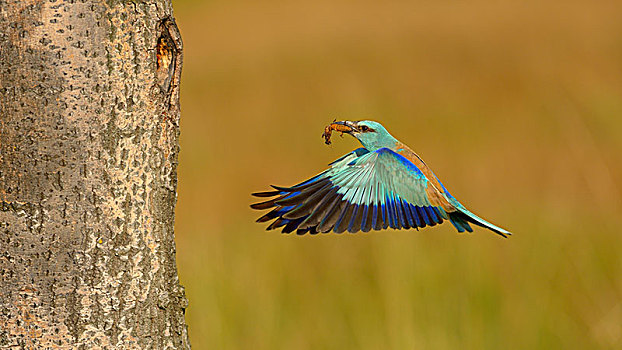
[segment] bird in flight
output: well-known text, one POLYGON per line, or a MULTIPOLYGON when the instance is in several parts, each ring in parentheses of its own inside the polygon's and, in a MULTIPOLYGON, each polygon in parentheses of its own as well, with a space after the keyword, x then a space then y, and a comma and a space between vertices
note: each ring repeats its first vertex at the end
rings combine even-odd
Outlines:
POLYGON ((468 210, 452 196, 421 158, 407 146, 396 139, 377 121, 336 121, 327 126, 323 135, 329 145, 332 130, 348 134, 359 140, 363 147, 348 153, 330 164, 330 168, 315 176, 292 187, 273 186, 273 191, 253 193, 256 197, 275 197, 252 205, 251 208, 260 210, 273 209, 259 218, 257 222, 272 221, 267 230, 283 227, 282 233, 290 233, 296 230, 297 234, 312 234, 333 232, 337 233, 379 230, 388 228, 399 229, 420 228, 437 225, 447 221, 451 222, 458 232, 473 232, 470 223, 490 230, 504 237, 511 233, 484 220, 468 210))

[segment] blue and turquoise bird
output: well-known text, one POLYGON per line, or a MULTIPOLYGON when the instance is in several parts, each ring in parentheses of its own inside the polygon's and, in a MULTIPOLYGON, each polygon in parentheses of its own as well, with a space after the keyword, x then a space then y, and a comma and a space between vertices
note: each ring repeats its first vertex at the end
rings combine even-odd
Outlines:
POLYGON ((282 232, 289 233, 295 230, 298 234, 335 232, 335 233, 377 230, 390 228, 397 229, 422 228, 450 221, 459 232, 473 232, 470 223, 486 228, 504 237, 511 233, 480 218, 468 210, 452 196, 421 158, 407 146, 396 139, 377 121, 334 121, 325 131, 326 142, 330 143, 330 131, 335 130, 355 136, 363 146, 331 163, 329 169, 303 182, 291 187, 272 186, 275 191, 252 193, 258 197, 277 197, 250 206, 255 209, 273 209, 258 219, 258 223, 273 220, 267 230, 283 227, 282 232))

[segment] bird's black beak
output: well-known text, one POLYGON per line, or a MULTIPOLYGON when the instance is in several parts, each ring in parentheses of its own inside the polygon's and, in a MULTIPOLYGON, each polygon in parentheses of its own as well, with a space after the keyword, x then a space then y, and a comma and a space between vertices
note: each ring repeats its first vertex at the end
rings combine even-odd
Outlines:
POLYGON ((339 131, 350 134, 358 131, 358 129, 355 122, 349 121, 336 121, 331 124, 341 125, 345 126, 349 128, 349 130, 339 130, 339 131))

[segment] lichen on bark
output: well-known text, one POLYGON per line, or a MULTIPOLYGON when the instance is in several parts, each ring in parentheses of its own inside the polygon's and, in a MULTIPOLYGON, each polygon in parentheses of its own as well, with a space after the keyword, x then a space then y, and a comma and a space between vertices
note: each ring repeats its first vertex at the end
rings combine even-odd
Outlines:
POLYGON ((81 0, 14 1, 0 1, 0 278, 0 347, 43 348, 59 347, 78 348, 175 349, 189 347, 184 315, 187 302, 177 277, 173 228, 176 194, 179 123, 179 82, 182 59, 181 37, 173 20, 170 1, 124 2, 81 0))

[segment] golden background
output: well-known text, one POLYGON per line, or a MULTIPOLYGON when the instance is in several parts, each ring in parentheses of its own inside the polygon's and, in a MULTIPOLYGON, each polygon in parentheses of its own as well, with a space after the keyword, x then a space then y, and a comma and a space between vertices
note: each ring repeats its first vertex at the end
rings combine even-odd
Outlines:
POLYGON ((620 349, 622 341, 622 2, 582 1, 206 1, 174 0, 176 18, 184 39, 181 136, 176 234, 179 274, 190 302, 186 315, 194 349, 620 349), (253 222, 262 213, 250 210, 251 192, 265 190, 269 184, 292 185, 323 170, 329 162, 360 145, 350 137, 334 137, 332 146, 325 146, 320 136, 325 125, 334 119, 379 120, 395 137, 412 147, 427 162, 456 198, 480 216, 515 233, 507 240, 478 227, 472 235, 457 235, 451 224, 420 230, 310 236, 282 235, 253 222))

